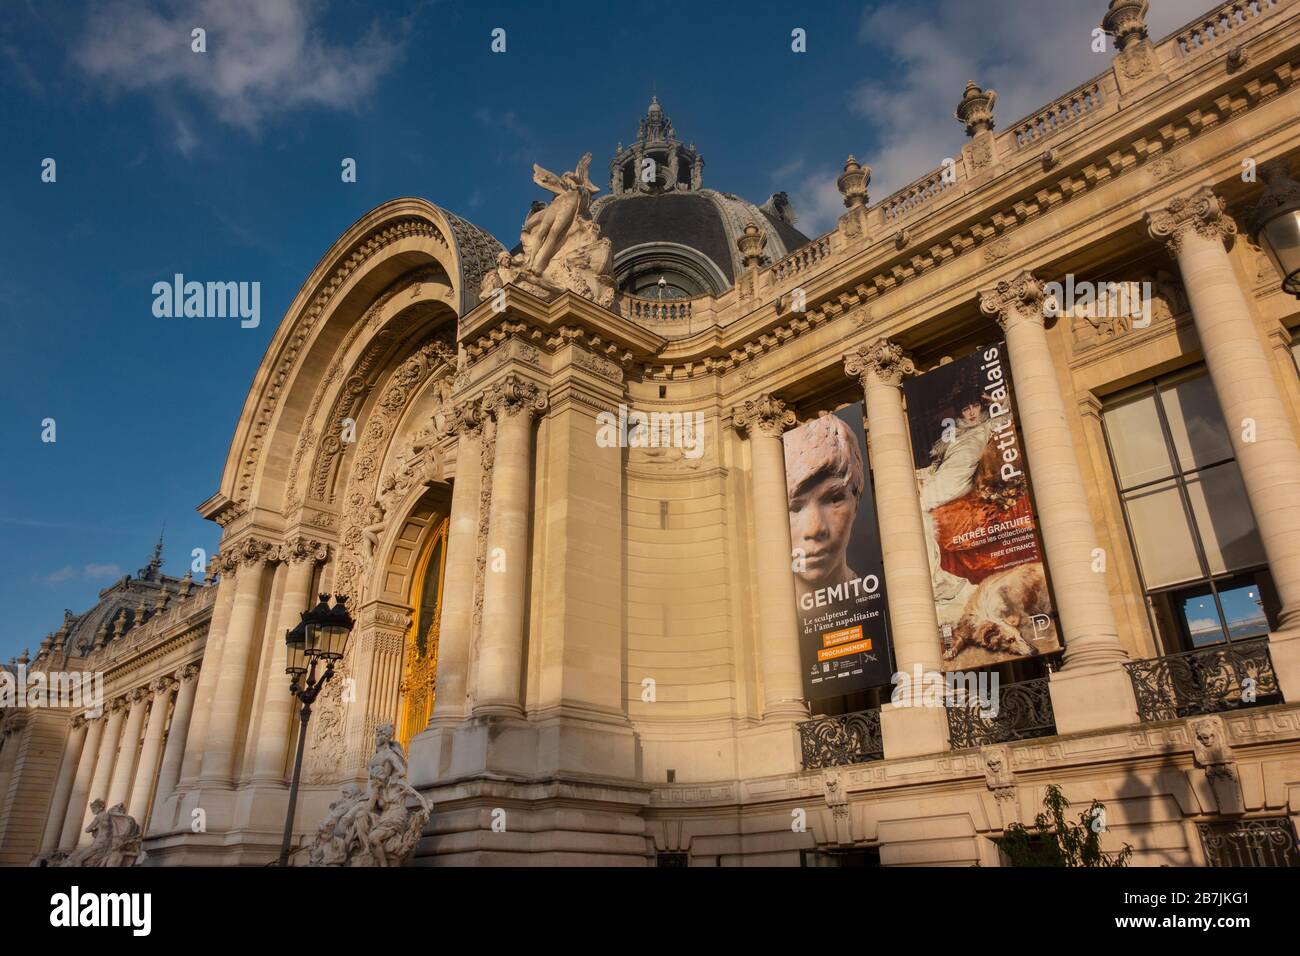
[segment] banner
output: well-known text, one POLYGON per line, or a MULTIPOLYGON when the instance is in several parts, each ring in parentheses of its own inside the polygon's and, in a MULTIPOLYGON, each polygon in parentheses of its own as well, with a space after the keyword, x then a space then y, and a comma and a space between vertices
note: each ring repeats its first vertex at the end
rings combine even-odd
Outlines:
POLYGON ((1061 649, 1046 580, 1025 470, 1027 465, 1015 425, 1014 406, 1005 342, 998 342, 904 383, 918 489, 924 518, 933 590, 943 649, 943 670, 964 670, 1061 649))
POLYGON ((892 669, 878 524, 866 461, 862 403, 855 404, 783 434, 792 551, 805 699, 811 700, 837 696, 891 683, 892 669))

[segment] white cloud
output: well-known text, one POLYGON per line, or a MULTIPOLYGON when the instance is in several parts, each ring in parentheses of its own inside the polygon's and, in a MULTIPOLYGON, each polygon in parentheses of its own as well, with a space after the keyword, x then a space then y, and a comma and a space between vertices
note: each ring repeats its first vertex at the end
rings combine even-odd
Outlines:
MULTIPOLYGON (((859 39, 885 67, 885 78, 866 80, 851 94, 850 109, 874 128, 880 145, 872 154, 857 157, 872 167, 871 196, 878 200, 941 165, 944 158, 956 155, 965 141, 964 130, 953 114, 969 79, 999 92, 994 115, 1001 130, 1109 68, 1113 52, 1092 53, 1092 33, 1105 11, 1104 0, 938 0, 920 17, 915 3, 893 0, 864 9, 859 39)), ((842 169, 828 166, 809 176, 792 194, 807 234, 816 235, 830 228, 842 210, 834 183, 842 169)), ((1212 0, 1152 0, 1148 21, 1151 37, 1157 41, 1210 8, 1212 0)))
POLYGON ((72 565, 65 566, 43 576, 39 576, 36 580, 43 584, 51 587, 77 580, 95 581, 116 579, 124 575, 123 569, 115 564, 101 564, 91 563, 78 568, 72 565))
POLYGON ((75 64, 106 93, 129 92, 152 95, 175 130, 177 148, 188 154, 199 142, 176 97, 177 92, 197 97, 224 123, 253 133, 273 115, 304 108, 355 110, 373 92, 381 75, 400 57, 401 43, 390 36, 403 32, 399 26, 383 34, 376 25, 347 42, 333 44, 322 36, 323 4, 309 0, 177 0, 160 13, 144 0, 115 0, 92 11, 72 54, 75 64), (191 52, 191 31, 198 26, 206 31, 207 53, 191 52))

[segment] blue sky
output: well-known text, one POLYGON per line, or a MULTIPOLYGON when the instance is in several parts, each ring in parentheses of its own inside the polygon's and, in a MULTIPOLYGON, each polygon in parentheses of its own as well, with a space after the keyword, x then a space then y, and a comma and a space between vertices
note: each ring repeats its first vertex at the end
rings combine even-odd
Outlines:
MULTIPOLYGON (((1110 57, 1089 51, 1090 32, 1104 14, 1105 0, 891 0, 875 3, 822 2, 797 11, 785 3, 377 3, 358 0, 191 0, 73 4, 6 0, 0 30, 0 345, 5 359, 0 384, 0 660, 37 645, 68 608, 81 613, 113 580, 144 565, 165 522, 165 571, 183 575, 193 548, 215 549, 219 532, 193 509, 215 490, 247 388, 284 309, 322 253, 363 212, 395 196, 421 195, 489 229, 510 247, 532 199, 531 163, 564 170, 590 149, 599 185, 617 141, 630 142, 652 92, 706 158, 705 184, 761 202, 775 190, 788 191, 809 235, 829 229, 840 207, 833 181, 849 151, 876 170, 870 192, 877 199, 942 163, 965 139, 952 113, 968 78, 997 88, 1000 129, 1107 68, 1110 57), (154 318, 152 285, 178 272, 198 280, 261 282, 262 325, 245 330, 237 320, 154 318), (358 160, 358 183, 340 182, 342 158, 358 160), (190 52, 190 29, 206 29, 208 53, 190 52), (807 32, 807 53, 791 52, 791 30, 807 32), (495 27, 506 29, 506 53, 489 51, 495 27), (42 159, 56 160, 57 182, 41 182, 42 159), (56 420, 57 442, 40 441, 45 418, 56 420)), ((1206 0, 1153 0, 1149 21, 1157 38, 1211 6, 1206 0)))

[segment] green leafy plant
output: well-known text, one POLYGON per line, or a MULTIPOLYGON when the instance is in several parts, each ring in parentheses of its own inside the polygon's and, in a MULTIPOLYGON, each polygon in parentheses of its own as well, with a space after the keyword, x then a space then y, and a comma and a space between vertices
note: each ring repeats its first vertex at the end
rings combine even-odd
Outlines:
POLYGON ((1065 818, 1070 804, 1056 784, 1048 785, 1043 803, 1044 811, 1037 814, 1032 829, 1017 822, 1007 827, 999 846, 1013 867, 1126 867, 1134 849, 1127 843, 1116 853, 1102 852, 1099 821, 1104 820, 1105 806, 1094 798, 1087 810, 1080 814, 1077 824, 1065 818))

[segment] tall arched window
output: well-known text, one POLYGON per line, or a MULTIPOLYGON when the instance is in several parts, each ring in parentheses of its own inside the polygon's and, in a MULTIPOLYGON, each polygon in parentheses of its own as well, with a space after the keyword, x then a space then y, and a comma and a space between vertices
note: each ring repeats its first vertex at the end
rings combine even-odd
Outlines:
POLYGON ((431 715, 436 694, 436 673, 448 525, 448 519, 444 518, 426 543, 415 574, 416 587, 410 599, 414 609, 412 625, 405 642, 398 736, 403 747, 409 749, 411 739, 425 728, 431 715))

